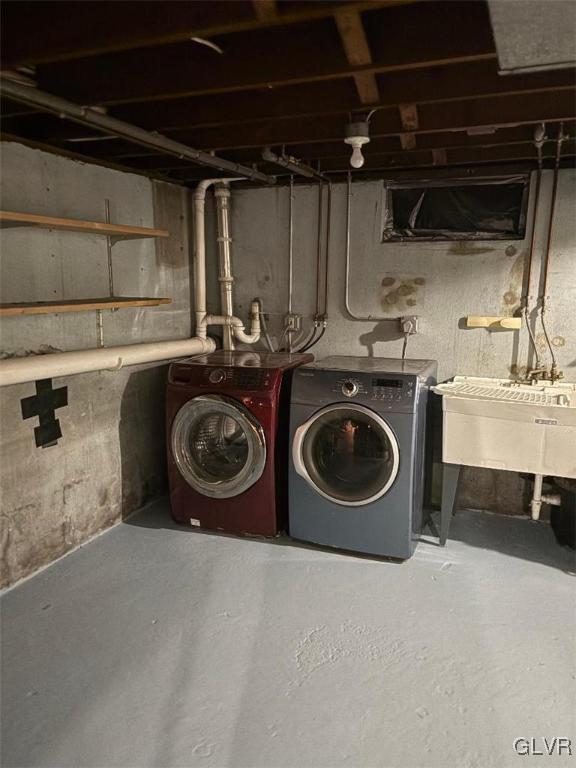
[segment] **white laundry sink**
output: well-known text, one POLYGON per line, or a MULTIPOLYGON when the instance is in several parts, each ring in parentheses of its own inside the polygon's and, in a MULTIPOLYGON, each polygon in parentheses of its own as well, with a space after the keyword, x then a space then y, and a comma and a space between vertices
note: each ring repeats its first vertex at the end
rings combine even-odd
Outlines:
POLYGON ((523 384, 505 379, 456 376, 453 381, 433 387, 434 391, 443 396, 443 461, 448 463, 576 478, 576 383, 549 383, 523 384))

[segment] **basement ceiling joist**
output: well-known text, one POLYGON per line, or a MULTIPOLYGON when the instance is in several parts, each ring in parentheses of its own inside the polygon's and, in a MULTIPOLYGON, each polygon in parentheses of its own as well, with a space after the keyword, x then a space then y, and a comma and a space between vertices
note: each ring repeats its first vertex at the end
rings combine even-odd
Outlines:
POLYGON ((293 24, 331 17, 336 13, 350 9, 357 12, 411 2, 416 0, 312 0, 276 3, 265 0, 215 0, 196 2, 139 0, 137 10, 132 0, 113 0, 82 2, 34 0, 30 2, 13 0, 2 3, 3 32, 2 36, 3 62, 8 67, 85 58, 107 53, 164 45, 189 40, 193 37, 209 38, 236 32, 248 32, 261 28, 293 24), (26 30, 26 34, 14 35, 11 30, 26 30), (269 12, 262 12, 266 6, 269 12))
POLYGON ((458 3, 440 4, 454 7, 449 16, 451 23, 442 25, 438 33, 430 35, 427 28, 436 22, 435 2, 386 9, 386 13, 403 12, 408 18, 396 16, 389 26, 389 40, 378 43, 377 53, 370 64, 349 65, 333 20, 327 20, 282 28, 257 30, 247 35, 237 34, 219 37, 212 41, 225 52, 220 54, 205 46, 190 42, 79 60, 72 66, 67 63, 39 66, 37 72, 38 85, 44 90, 83 104, 112 105, 174 99, 218 93, 276 88, 299 83, 320 82, 348 78, 360 73, 392 73, 449 65, 458 66, 470 62, 496 59, 490 35, 488 20, 473 10, 464 14, 458 3), (478 27, 473 37, 467 39, 465 34, 472 22, 478 27))
MULTIPOLYGON (((413 131, 416 135, 434 133, 450 133, 469 130, 488 130, 544 122, 569 121, 574 115, 575 87, 539 93, 535 105, 532 94, 517 95, 514 99, 504 96, 445 103, 424 104, 419 107, 419 128, 413 131)), ((236 148, 260 148, 265 145, 287 145, 297 151, 300 144, 333 142, 342 146, 343 121, 338 115, 317 117, 293 117, 280 121, 263 121, 259 123, 170 131, 170 138, 200 149, 219 152, 236 148)), ((104 141, 98 133, 51 115, 44 114, 6 119, 5 130, 13 134, 23 133, 29 138, 47 142, 69 141, 78 144, 83 137, 88 144, 93 141, 102 146, 104 141)), ((399 111, 393 107, 378 111, 373 117, 371 125, 371 140, 384 137, 400 136, 404 131, 399 111)))
MULTIPOLYGON (((349 117, 361 117, 376 107, 371 123, 371 141, 365 152, 367 169, 381 166, 426 167, 432 162, 532 162, 535 154, 532 138, 535 126, 544 121, 555 136, 560 120, 574 136, 576 81, 574 69, 500 77, 487 6, 484 0, 347 2, 287 0, 242 0, 206 2, 36 2, 5 0, 3 7, 3 68, 26 67, 25 76, 34 79, 40 89, 80 104, 104 105, 108 115, 199 149, 270 172, 260 158, 263 145, 274 145, 333 172, 349 170, 349 151, 343 142, 344 126, 349 117), (189 38, 201 37, 216 45, 223 53, 189 38), (418 119, 406 123, 407 107, 418 119)), ((2 102, 3 128, 6 133, 99 161, 125 164, 140 172, 195 179, 212 172, 40 112, 13 101, 2 102)), ((574 156, 573 142, 564 144, 564 156, 574 156)))

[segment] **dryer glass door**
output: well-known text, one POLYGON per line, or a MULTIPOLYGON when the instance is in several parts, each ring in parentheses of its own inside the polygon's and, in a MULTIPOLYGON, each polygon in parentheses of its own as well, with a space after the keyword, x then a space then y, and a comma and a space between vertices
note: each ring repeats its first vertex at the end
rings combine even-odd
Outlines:
POLYGON ((191 487, 206 496, 221 498, 236 496, 249 488, 260 478, 264 470, 266 459, 266 443, 262 428, 253 415, 239 403, 231 399, 215 395, 197 396, 189 401, 178 411, 172 426, 171 441, 172 453, 181 474, 191 487))
POLYGON ((371 502, 383 496, 391 486, 398 472, 399 460, 398 443, 389 425, 377 414, 363 405, 331 405, 316 414, 296 431, 293 447, 293 457, 296 471, 304 477, 318 493, 339 504, 351 506, 360 506, 371 502))

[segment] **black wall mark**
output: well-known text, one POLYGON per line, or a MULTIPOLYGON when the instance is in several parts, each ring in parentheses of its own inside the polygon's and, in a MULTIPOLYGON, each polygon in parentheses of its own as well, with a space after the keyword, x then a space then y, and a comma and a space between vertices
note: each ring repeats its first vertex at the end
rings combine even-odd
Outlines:
POLYGON ((21 406, 23 419, 39 416, 39 426, 34 429, 36 446, 45 448, 55 445, 62 434, 59 420, 55 418, 55 410, 68 405, 67 392, 67 386, 54 390, 51 379, 36 380, 36 395, 21 399, 21 406))

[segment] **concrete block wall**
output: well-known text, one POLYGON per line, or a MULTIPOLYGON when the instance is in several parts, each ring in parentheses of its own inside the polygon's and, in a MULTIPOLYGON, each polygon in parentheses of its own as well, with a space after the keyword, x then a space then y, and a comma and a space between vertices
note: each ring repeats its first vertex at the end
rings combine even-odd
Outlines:
MULTIPOLYGON (((0 388, 0 463, 2 526, 2 585, 13 583, 131 513, 148 500, 166 491, 163 405, 166 365, 156 364, 117 371, 85 374, 53 380, 54 387, 68 386, 68 406, 56 412, 64 435, 55 447, 37 448, 33 437, 37 419, 22 420, 20 400, 35 393, 34 383, 0 388)), ((103 313, 104 341, 107 346, 189 337, 191 331, 188 191, 138 176, 78 162, 10 142, 2 144, 2 209, 103 221, 105 199, 109 199, 112 222, 167 228, 171 232, 168 240, 134 240, 118 242, 112 249, 115 295, 172 297, 172 304, 155 308, 135 308, 103 313)), ((18 228, 1 230, 1 301, 10 302, 105 296, 109 294, 106 239, 77 233, 18 228)), ((96 312, 0 318, 0 355, 5 356, 96 347, 96 312)))

